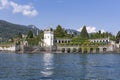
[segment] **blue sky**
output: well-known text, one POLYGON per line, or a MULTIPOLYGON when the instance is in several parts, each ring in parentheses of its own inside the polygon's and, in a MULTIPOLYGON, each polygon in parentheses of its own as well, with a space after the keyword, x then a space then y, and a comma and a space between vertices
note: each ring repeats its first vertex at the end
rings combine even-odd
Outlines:
POLYGON ((116 34, 120 29, 120 0, 0 0, 0 19, 3 20, 7 20, 7 21, 19 24, 27 25, 32 24, 36 25, 38 28, 43 29, 50 27, 55 28, 59 23, 62 27, 78 30, 83 26, 85 25, 90 28, 87 29, 91 32, 94 32, 99 30, 103 30, 108 31, 114 34, 116 34))

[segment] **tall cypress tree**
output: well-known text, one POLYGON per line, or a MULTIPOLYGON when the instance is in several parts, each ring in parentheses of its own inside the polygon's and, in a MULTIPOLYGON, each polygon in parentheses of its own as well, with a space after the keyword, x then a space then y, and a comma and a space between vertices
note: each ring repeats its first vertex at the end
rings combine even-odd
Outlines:
POLYGON ((86 26, 84 26, 80 34, 80 37, 83 39, 88 39, 89 37, 88 33, 86 29, 86 26))

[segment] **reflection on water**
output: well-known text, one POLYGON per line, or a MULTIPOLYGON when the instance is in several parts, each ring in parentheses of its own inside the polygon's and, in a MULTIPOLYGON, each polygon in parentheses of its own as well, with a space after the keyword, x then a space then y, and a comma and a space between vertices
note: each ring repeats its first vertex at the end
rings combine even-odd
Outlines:
POLYGON ((0 53, 0 80, 119 80, 120 78, 120 54, 68 54, 41 54, 21 54, 9 53, 11 54, 5 53, 0 53))
POLYGON ((53 74, 54 64, 53 59, 54 55, 50 53, 47 53, 43 55, 43 70, 41 72, 44 77, 47 77, 52 75, 53 74))

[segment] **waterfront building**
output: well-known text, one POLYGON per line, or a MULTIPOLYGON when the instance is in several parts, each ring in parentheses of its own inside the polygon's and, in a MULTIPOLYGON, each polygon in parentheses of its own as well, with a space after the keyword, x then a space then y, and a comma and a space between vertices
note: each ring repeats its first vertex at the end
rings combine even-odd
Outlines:
POLYGON ((54 44, 54 33, 52 29, 53 28, 47 28, 49 29, 45 29, 44 32, 44 47, 52 47, 54 44))
POLYGON ((110 41, 110 39, 108 38, 102 38, 98 39, 89 39, 90 42, 97 43, 109 43, 110 41))
MULTIPOLYGON (((75 52, 84 53, 100 53, 111 52, 116 51, 120 52, 118 49, 119 48, 120 50, 120 41, 119 44, 116 44, 115 41, 110 40, 110 38, 106 38, 94 39, 89 39, 89 43, 87 44, 79 44, 79 41, 78 44, 74 43, 73 43, 71 38, 54 38, 54 30, 51 29, 53 28, 49 28, 44 30, 44 35, 43 40, 42 38, 39 42, 39 45, 28 46, 31 44, 27 43, 29 42, 25 40, 26 38, 25 36, 23 42, 19 45, 15 46, 14 50, 16 51, 20 51, 20 50, 24 52, 27 51, 34 52, 38 51, 53 52, 62 53, 60 52, 65 53, 75 52), (94 44, 91 44, 92 43, 94 44)), ((10 45, 9 47, 4 47, 5 48, 1 47, 0 46, 0 50, 6 50, 10 50, 10 48, 12 52, 13 46, 12 49, 10 45)))
POLYGON ((23 44, 24 46, 28 46, 28 41, 24 41, 23 44))
POLYGON ((62 39, 59 38, 57 40, 56 38, 54 42, 58 44, 67 43, 69 43, 73 40, 71 39, 66 39, 62 38, 64 39, 60 38, 62 39))

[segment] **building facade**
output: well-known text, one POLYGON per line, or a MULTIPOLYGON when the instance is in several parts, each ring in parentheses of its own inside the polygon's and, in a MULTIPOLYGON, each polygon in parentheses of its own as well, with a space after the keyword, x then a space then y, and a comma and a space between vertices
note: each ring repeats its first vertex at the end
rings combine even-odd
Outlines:
POLYGON ((49 29, 45 29, 44 32, 44 47, 50 47, 54 45, 54 33, 52 29, 50 27, 49 29))
POLYGON ((97 43, 103 42, 104 43, 109 43, 110 41, 110 39, 108 38, 104 38, 100 39, 89 39, 90 42, 97 43))

